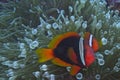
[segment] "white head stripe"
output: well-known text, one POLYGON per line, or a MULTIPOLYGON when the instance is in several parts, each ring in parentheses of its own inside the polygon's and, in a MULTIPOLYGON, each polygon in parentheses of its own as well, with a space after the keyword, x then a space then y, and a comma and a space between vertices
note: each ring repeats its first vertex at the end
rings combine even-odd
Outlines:
POLYGON ((92 43, 93 35, 90 35, 89 40, 89 46, 92 47, 92 43))
POLYGON ((85 65, 85 61, 84 50, 83 40, 85 40, 81 37, 80 36, 79 45, 79 50, 80 58, 83 64, 84 65, 85 65))

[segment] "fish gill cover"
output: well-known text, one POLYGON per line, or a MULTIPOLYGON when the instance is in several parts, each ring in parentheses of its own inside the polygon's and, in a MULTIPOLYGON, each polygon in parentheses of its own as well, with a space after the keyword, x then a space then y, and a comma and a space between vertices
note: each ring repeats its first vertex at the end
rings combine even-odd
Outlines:
POLYGON ((0 80, 120 80, 120 75, 119 77, 120 71, 120 21, 119 10, 115 9, 111 9, 107 4, 108 3, 104 0, 9 0, 4 2, 0 2, 0 80), (35 53, 36 48, 38 48, 47 47, 49 43, 53 38, 55 36, 70 31, 74 31, 81 34, 85 33, 87 31, 91 32, 97 40, 102 42, 102 45, 95 55, 96 59, 95 61, 90 67, 83 69, 77 74, 74 77, 69 74, 70 67, 64 68, 65 67, 60 67, 53 64, 49 61, 42 64, 38 63, 38 57, 35 53))

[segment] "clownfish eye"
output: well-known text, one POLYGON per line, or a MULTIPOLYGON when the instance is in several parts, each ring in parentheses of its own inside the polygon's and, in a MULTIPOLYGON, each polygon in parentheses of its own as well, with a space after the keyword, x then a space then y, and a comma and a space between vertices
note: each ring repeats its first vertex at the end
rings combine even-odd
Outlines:
POLYGON ((98 40, 97 42, 96 38, 94 38, 92 34, 90 34, 89 39, 89 46, 93 48, 93 49, 95 53, 98 49, 99 47, 98 44, 98 40))

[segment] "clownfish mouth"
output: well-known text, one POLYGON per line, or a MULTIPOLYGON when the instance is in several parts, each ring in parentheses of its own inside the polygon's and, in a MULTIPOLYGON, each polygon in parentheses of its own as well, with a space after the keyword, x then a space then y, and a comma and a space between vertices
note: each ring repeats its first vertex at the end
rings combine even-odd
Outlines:
POLYGON ((79 45, 79 52, 81 61, 84 66, 86 66, 84 53, 84 49, 83 40, 85 40, 81 37, 80 36, 79 45))

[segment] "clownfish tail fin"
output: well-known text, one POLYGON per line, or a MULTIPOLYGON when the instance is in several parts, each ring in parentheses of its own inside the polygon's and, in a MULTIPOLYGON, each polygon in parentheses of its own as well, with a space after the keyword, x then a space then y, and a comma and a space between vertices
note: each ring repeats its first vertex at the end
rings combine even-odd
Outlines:
POLYGON ((51 49, 40 48, 36 50, 37 56, 38 54, 39 62, 42 63, 52 59, 54 57, 53 52, 53 50, 51 49))

